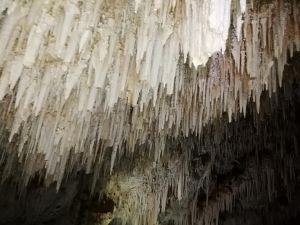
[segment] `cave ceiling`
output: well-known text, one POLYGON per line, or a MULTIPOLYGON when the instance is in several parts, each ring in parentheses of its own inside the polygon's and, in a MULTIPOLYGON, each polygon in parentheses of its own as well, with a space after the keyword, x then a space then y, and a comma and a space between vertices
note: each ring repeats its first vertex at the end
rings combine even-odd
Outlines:
POLYGON ((55 215, 62 215, 59 210, 70 208, 74 215, 84 215, 95 222, 78 222, 73 224, 143 224, 147 225, 164 224, 184 225, 189 224, 242 224, 245 217, 252 218, 252 224, 277 224, 296 216, 299 210, 297 193, 300 167, 298 155, 298 141, 300 133, 300 89, 299 85, 300 67, 300 2, 296 0, 146 0, 0 0, 0 176, 3 186, 0 193, 14 198, 5 185, 12 185, 20 199, 25 202, 7 209, 6 218, 17 218, 25 224, 46 224, 54 220, 52 206, 48 208, 41 203, 40 208, 34 206, 35 196, 42 196, 40 201, 60 205, 59 209, 53 208, 55 215), (90 206, 87 201, 96 197, 100 199, 89 214, 90 206))

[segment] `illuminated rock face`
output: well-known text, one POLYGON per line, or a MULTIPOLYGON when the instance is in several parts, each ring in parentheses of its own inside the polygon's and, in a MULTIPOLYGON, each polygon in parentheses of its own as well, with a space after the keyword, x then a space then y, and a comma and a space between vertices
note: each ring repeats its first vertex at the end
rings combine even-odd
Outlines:
MULTIPOLYGON (((3 167, 3 180, 8 179, 18 169, 21 173, 21 183, 26 185, 33 176, 38 174, 44 178, 45 186, 56 180, 58 189, 65 176, 83 170, 91 176, 88 185, 91 192, 104 191, 118 206, 110 215, 103 215, 106 224, 113 219, 111 215, 136 224, 155 224, 170 202, 170 192, 177 199, 172 204, 179 209, 186 208, 178 215, 177 224, 213 223, 220 211, 232 206, 232 196, 225 189, 220 201, 225 204, 214 204, 209 198, 209 188, 212 181, 212 171, 217 167, 215 159, 221 156, 226 151, 215 147, 222 142, 226 121, 213 125, 226 111, 230 122, 241 115, 246 115, 248 102, 255 102, 254 109, 264 115, 267 107, 260 103, 264 89, 269 92, 269 98, 277 89, 277 82, 281 86, 284 66, 289 55, 300 49, 299 24, 299 5, 298 0, 266 2, 239 0, 210 0, 204 1, 182 0, 122 0, 118 1, 104 0, 55 0, 7 1, 0 1, 0 133, 2 152, 0 163, 3 167), (206 187, 206 209, 197 214, 199 191, 206 187), (191 169, 199 170, 196 179, 191 169)), ((267 166, 263 171, 270 183, 275 178, 267 166)))

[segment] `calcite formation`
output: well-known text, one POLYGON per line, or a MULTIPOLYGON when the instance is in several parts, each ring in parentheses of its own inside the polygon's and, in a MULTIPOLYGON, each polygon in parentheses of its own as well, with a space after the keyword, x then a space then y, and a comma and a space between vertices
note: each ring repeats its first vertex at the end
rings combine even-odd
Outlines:
MULTIPOLYGON (((164 212, 170 187, 175 192, 176 201, 192 209, 185 214, 192 217, 191 224, 212 223, 221 209, 230 208, 232 195, 223 197, 224 206, 217 205, 203 218, 195 212, 197 202, 187 202, 191 193, 195 193, 205 185, 208 197, 213 158, 212 149, 206 149, 212 159, 201 165, 200 178, 192 185, 195 191, 190 191, 191 144, 184 142, 176 146, 167 143, 172 139, 181 140, 192 135, 199 139, 210 140, 210 135, 202 130, 226 112, 229 122, 240 115, 246 115, 248 102, 255 102, 257 114, 261 111, 261 96, 264 90, 269 91, 269 98, 282 84, 283 70, 289 56, 300 50, 300 7, 298 0, 261 1, 231 0, 90 0, 1 0, 0 5, 0 133, 2 152, 0 163, 5 167, 2 180, 9 178, 17 166, 21 173, 21 181, 25 186, 36 173, 42 176, 46 185, 56 180, 58 189, 63 179, 80 167, 92 175, 91 189, 94 193, 101 176, 109 177, 103 190, 119 205, 126 204, 114 213, 137 224, 155 224, 160 212, 164 212), (120 172, 121 168, 128 168, 135 164, 134 176, 129 176, 127 171, 120 172), (174 148, 182 150, 180 155, 168 155, 174 148), (123 158, 135 158, 135 154, 139 156, 134 160, 122 163, 123 158), (107 153, 111 157, 107 164, 107 153)), ((264 169, 269 183, 274 179, 271 170, 264 169)), ((221 132, 224 126, 219 125, 214 132, 221 132)), ((177 224, 186 223, 183 215, 177 224)), ((216 135, 215 144, 220 136, 216 135)), ((206 206, 210 206, 207 197, 206 206)), ((223 154, 221 148, 218 154, 223 154)))

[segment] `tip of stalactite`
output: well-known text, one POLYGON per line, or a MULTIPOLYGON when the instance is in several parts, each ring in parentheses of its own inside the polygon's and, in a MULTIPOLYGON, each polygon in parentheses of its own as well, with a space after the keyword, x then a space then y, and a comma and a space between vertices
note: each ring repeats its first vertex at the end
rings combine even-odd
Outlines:
MULTIPOLYGON (((44 156, 44 168, 50 181, 62 182, 66 170, 70 171, 79 163, 83 163, 89 171, 94 172, 96 181, 100 173, 92 168, 102 168, 106 153, 111 148, 111 160, 107 170, 112 175, 117 155, 133 154, 136 148, 142 151, 150 138, 154 158, 153 168, 158 169, 159 160, 164 153, 166 138, 179 136, 200 135, 202 128, 224 112, 228 113, 229 123, 239 112, 246 115, 247 102, 252 101, 256 103, 257 114, 260 110, 260 98, 263 90, 268 90, 270 94, 276 91, 278 81, 281 86, 283 69, 287 59, 287 51, 300 50, 299 25, 299 4, 296 0, 284 2, 275 1, 262 12, 247 13, 247 0, 239 0, 237 10, 231 11, 232 0, 188 1, 170 0, 162 1, 120 0, 108 0, 82 1, 74 0, 58 1, 54 0, 42 1, 16 1, 2 0, 0 4, 1 21, 0 34, 0 104, 6 105, 0 109, 1 115, 13 114, 13 120, 9 125, 9 138, 5 141, 18 143, 18 155, 25 171, 31 175, 42 169, 35 165, 37 153, 44 156), (227 40, 230 27, 234 30, 232 40, 227 40), (231 27, 230 18, 236 18, 231 27)), ((187 168, 183 164, 175 184, 165 183, 177 189, 177 196, 179 201, 185 193, 187 168)), ((166 203, 166 189, 163 185, 157 201, 163 201, 163 209, 166 203)), ((160 209, 157 207, 152 218, 153 224, 160 209)), ((16 156, 8 153, 7 158, 16 156)))

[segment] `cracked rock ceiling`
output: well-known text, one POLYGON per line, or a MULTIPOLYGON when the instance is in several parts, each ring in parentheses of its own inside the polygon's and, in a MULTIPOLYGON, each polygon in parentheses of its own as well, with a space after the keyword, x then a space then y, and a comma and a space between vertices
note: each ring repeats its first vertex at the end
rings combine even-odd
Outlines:
POLYGON ((283 83, 284 69, 288 59, 293 57, 295 52, 300 50, 300 5, 298 0, 145 0, 0 0, 0 161, 2 182, 16 182, 20 190, 38 176, 45 187, 55 182, 57 191, 68 177, 76 177, 79 171, 84 171, 86 178, 83 182, 92 195, 96 193, 107 196, 114 202, 114 210, 109 213, 99 215, 99 224, 107 224, 117 217, 124 224, 217 224, 221 212, 232 210, 236 203, 235 196, 251 201, 266 190, 269 203, 276 197, 276 168, 281 171, 289 202, 292 202, 293 182, 296 178, 297 144, 298 132, 290 119, 291 126, 280 116, 297 112, 285 102, 292 99, 297 90, 291 82, 298 79, 297 72, 291 72, 283 83), (226 176, 233 167, 248 168, 238 170, 235 181, 226 176), (275 149, 280 153, 258 152, 262 149, 275 149), (286 140, 294 147, 287 153, 286 140), (275 119, 266 119, 265 115, 272 115, 275 119), (279 90, 281 86, 285 87, 281 94, 279 90))

